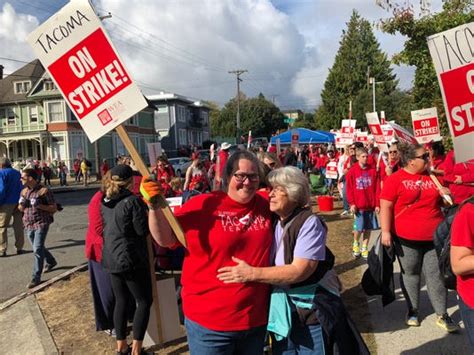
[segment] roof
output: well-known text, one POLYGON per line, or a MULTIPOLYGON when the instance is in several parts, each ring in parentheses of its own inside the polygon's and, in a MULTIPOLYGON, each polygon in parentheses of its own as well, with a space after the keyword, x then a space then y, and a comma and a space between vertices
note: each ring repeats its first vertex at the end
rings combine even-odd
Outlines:
POLYGON ((45 70, 38 59, 36 59, 31 62, 18 69, 18 70, 7 76, 0 81, 0 104, 23 101, 29 101, 27 97, 28 93, 16 94, 15 95, 13 83, 18 81, 27 80, 31 80, 31 88, 33 88, 37 82, 37 81, 42 79, 42 76, 45 70))
POLYGON ((151 95, 147 95, 146 98, 155 104, 156 104, 160 101, 178 100, 181 101, 185 102, 192 106, 198 107, 209 108, 205 103, 201 100, 196 99, 173 93, 161 92, 159 94, 151 95))

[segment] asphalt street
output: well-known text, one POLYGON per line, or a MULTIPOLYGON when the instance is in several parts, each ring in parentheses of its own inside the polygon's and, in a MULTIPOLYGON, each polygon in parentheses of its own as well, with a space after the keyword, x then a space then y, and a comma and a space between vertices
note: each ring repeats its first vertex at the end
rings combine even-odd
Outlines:
MULTIPOLYGON (((46 246, 58 261, 58 265, 49 273, 43 274, 42 281, 45 281, 85 262, 84 252, 85 234, 88 226, 87 219, 87 206, 89 201, 96 190, 81 190, 75 191, 59 192, 55 193, 56 200, 63 205, 64 210, 56 213, 54 216, 55 222, 51 224, 49 232, 46 239, 46 246)), ((31 280, 33 261, 33 256, 30 242, 26 238, 25 243, 25 249, 27 253, 20 255, 16 255, 14 244, 14 239, 13 230, 9 227, 8 236, 8 256, 0 259, 0 303, 26 290, 26 286, 31 280)))

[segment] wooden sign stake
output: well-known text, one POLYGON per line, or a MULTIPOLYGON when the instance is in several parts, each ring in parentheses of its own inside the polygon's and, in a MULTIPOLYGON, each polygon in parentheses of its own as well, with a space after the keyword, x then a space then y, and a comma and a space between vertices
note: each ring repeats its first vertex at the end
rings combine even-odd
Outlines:
MULTIPOLYGON (((437 178, 434 174, 431 174, 429 175, 432 180, 435 184, 437 186, 438 190, 441 190, 443 187, 437 178)), ((451 196, 447 195, 443 195, 443 199, 450 205, 452 206, 453 204, 453 200, 452 202, 451 196)))
MULTIPOLYGON (((161 314, 158 296, 158 291, 156 286, 155 267, 153 257, 152 257, 154 253, 152 244, 151 235, 149 235, 147 239, 147 244, 149 259, 149 263, 152 285, 152 292, 154 304, 155 318, 156 316, 159 342, 163 344, 163 328, 161 322, 161 314)), ((150 172, 144 162, 123 126, 124 125, 118 125, 115 129, 130 155, 135 165, 143 176, 149 176, 150 172)), ((185 247, 186 245, 184 234, 179 224, 170 209, 166 201, 163 196, 159 196, 158 203, 167 220, 178 239, 185 247)))

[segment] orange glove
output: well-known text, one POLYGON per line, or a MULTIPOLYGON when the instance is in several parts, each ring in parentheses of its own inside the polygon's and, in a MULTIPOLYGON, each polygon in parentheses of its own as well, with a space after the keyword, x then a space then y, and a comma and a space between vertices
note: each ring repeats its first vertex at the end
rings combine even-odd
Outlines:
POLYGON ((143 176, 140 186, 140 192, 143 197, 144 201, 149 205, 155 205, 158 196, 162 195, 162 190, 160 182, 156 181, 154 174, 149 176, 143 176))

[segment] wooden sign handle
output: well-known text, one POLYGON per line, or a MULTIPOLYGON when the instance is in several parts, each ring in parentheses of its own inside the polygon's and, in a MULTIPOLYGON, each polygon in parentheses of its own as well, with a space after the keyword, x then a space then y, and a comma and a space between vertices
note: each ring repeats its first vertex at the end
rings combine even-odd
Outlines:
MULTIPOLYGON (((128 134, 122 125, 120 125, 115 128, 120 138, 124 144, 129 153, 130 153, 131 157, 142 176, 148 176, 150 173, 142 158, 136 149, 128 134)), ((181 227, 172 212, 163 196, 158 196, 158 204, 171 227, 174 233, 181 244, 185 247, 187 246, 184 233, 181 227)))
MULTIPOLYGON (((443 187, 440 182, 434 174, 429 174, 430 177, 437 187, 440 191, 443 187)), ((450 205, 452 206, 453 204, 453 200, 452 202, 451 196, 447 195, 443 195, 444 200, 450 205)))

